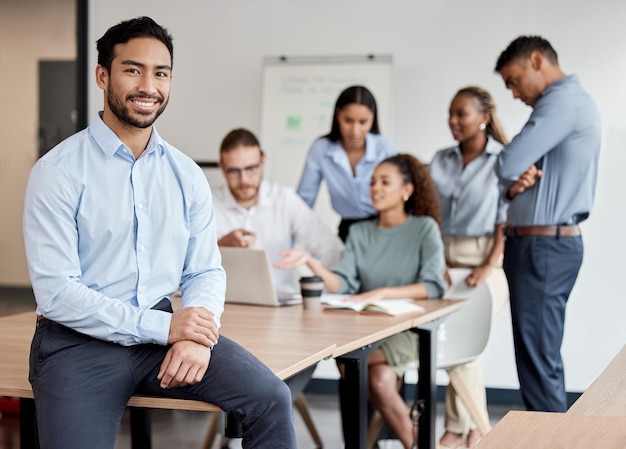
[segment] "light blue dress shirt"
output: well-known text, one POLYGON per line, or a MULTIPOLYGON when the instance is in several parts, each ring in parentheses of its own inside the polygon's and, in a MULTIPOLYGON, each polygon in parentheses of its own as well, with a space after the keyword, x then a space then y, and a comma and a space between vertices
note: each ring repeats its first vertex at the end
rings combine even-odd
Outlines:
POLYGON ((41 158, 32 169, 25 196, 24 225, 25 246, 31 280, 37 303, 37 313, 84 334, 125 345, 144 343, 166 344, 172 314, 150 308, 181 287, 183 306, 203 306, 215 313, 218 321, 224 307, 225 277, 217 244, 211 193, 206 178, 199 167, 188 157, 162 140, 154 127, 146 149, 136 161, 129 150, 98 116, 89 127, 64 141, 41 158))
POLYGON ((326 138, 320 138, 313 145, 309 152, 304 169, 297 191, 306 203, 313 208, 322 179, 326 181, 333 209, 343 218, 352 219, 364 218, 376 214, 371 204, 369 189, 372 174, 376 166, 383 160, 398 153, 396 149, 392 143, 380 135, 371 133, 366 135, 366 149, 365 154, 355 167, 355 175, 353 175, 347 155, 340 142, 333 143, 326 138))
POLYGON ((570 75, 553 82, 540 96, 528 121, 520 132, 500 154, 496 171, 503 185, 506 189, 534 163, 543 173, 533 187, 518 195, 510 203, 507 224, 511 226, 577 224, 588 217, 593 204, 597 177, 598 162, 601 144, 601 124, 599 112, 592 98, 582 89, 576 76, 570 75))
POLYGON ((506 221, 508 203, 503 196, 503 192, 495 172, 496 159, 504 146, 489 136, 485 150, 480 156, 473 160, 464 168, 462 155, 459 145, 437 152, 429 165, 430 174, 436 187, 441 216, 443 235, 457 237, 475 237, 492 236, 497 225, 506 221))

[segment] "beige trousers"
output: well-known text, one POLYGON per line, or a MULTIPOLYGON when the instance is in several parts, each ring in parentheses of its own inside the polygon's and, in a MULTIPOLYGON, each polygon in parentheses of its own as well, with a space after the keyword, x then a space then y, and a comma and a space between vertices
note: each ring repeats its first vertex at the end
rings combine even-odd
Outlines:
MULTIPOLYGON (((446 260, 450 266, 463 267, 474 267, 482 265, 487 258, 493 246, 493 238, 489 237, 466 238, 452 237, 444 237, 446 260)), ((444 425, 446 430, 459 434, 464 434, 475 427, 468 412, 453 387, 449 385, 446 392, 446 404, 444 425)), ((463 377, 470 391, 484 413, 488 418, 486 395, 480 357, 471 362, 467 363, 454 369, 463 377)), ((496 311, 496 316, 500 312, 502 307, 508 299, 509 295, 507 280, 499 262, 498 267, 494 269, 487 280, 493 289, 496 311)))

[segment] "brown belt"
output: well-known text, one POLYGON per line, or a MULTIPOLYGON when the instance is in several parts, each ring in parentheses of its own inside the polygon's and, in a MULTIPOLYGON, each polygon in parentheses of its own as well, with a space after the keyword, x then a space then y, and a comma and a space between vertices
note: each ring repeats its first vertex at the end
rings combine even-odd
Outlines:
POLYGON ((505 236, 510 237, 535 236, 558 237, 575 237, 581 235, 580 228, 576 225, 561 225, 557 226, 529 226, 507 227, 504 229, 505 236))
POLYGON ((37 322, 42 321, 40 320, 44 319, 44 317, 40 315, 37 315, 37 322))

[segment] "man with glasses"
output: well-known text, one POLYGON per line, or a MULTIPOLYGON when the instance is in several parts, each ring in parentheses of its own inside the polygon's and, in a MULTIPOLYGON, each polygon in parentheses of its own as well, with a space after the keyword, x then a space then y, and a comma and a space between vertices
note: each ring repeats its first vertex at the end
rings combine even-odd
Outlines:
MULTIPOLYGON (((263 180, 265 156, 255 135, 246 129, 235 129, 228 133, 223 140, 220 149, 220 167, 228 183, 214 193, 214 204, 216 213, 218 245, 236 247, 262 249, 266 251, 272 263, 277 264, 285 263, 300 254, 289 250, 295 246, 301 247, 318 259, 326 266, 330 266, 339 259, 343 246, 338 237, 333 234, 295 192, 289 187, 263 180)), ((275 269, 274 276, 277 291, 282 294, 294 294, 300 292, 297 280, 292 271, 275 269)))

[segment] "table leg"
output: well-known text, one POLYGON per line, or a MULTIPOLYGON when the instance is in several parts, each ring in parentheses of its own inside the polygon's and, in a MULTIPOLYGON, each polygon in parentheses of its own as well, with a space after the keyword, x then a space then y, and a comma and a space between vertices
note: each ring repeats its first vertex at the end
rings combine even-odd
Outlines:
POLYGON ((418 412, 420 409, 419 405, 423 404, 419 418, 418 448, 423 449, 435 449, 436 445, 436 412, 437 398, 436 394, 437 390, 436 381, 436 334, 437 324, 428 323, 430 324, 416 329, 419 339, 419 353, 418 384, 416 392, 416 399, 418 406, 418 412))
POLYGON ((151 425, 150 412, 148 409, 135 407, 130 407, 131 446, 132 449, 151 449, 151 425))
POLYGON ((340 405, 342 420, 342 426, 345 443, 345 449, 352 449, 365 448, 367 433, 367 370, 362 367, 364 361, 357 359, 342 359, 338 360, 345 366, 344 376, 339 382, 340 405))
POLYGON ((367 445, 368 405, 367 393, 368 389, 367 357, 379 344, 373 344, 337 358, 338 362, 344 365, 344 374, 339 383, 340 406, 342 419, 342 426, 345 444, 344 449, 365 449, 367 445))
POLYGON ((20 449, 39 449, 39 445, 36 420, 35 405, 34 399, 20 398, 20 449))
POLYGON ((236 417, 232 415, 227 413, 226 415, 226 419, 224 431, 224 436, 227 438, 241 438, 243 435, 243 430, 240 421, 236 417))

